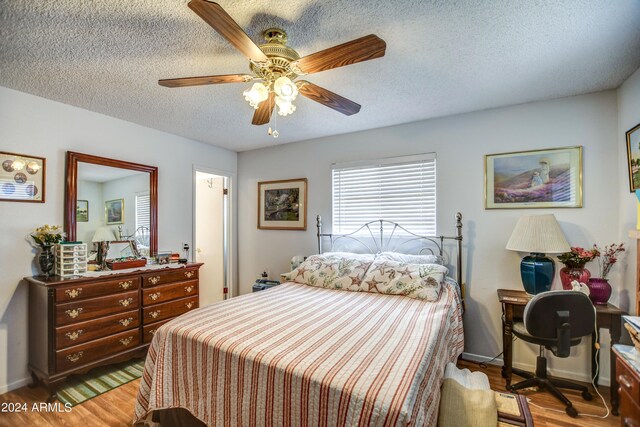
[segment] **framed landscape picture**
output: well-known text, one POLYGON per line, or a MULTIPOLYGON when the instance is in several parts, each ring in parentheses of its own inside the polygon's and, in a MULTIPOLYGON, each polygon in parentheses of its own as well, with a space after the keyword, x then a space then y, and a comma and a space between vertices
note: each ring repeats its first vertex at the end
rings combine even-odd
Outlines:
POLYGON ((46 158, 29 155, 24 155, 0 151, 0 201, 30 202, 39 203, 45 203, 45 188, 46 158))
POLYGON ((105 205, 106 225, 124 224, 124 199, 116 199, 114 200, 105 201, 105 205))
POLYGON ((524 208, 556 208, 560 207, 575 208, 582 207, 582 146, 485 155, 485 209, 524 208))
POLYGON ((640 123, 633 128, 626 132, 626 137, 628 160, 630 191, 635 193, 635 190, 640 189, 640 123))
POLYGON ((76 215, 76 221, 79 222, 88 222, 89 220, 88 200, 77 200, 76 215))
POLYGON ((304 178, 286 180, 258 182, 258 229, 289 230, 306 230, 306 225, 307 178, 304 178))

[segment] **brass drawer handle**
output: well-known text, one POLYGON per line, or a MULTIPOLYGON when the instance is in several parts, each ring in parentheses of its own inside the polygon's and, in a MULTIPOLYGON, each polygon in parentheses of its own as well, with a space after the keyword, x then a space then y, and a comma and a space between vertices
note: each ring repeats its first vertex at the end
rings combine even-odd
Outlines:
POLYGON ((156 333, 157 329, 152 329, 148 331, 149 334, 153 336, 156 333))
POLYGON ((133 298, 126 298, 128 299, 123 299, 119 300, 119 304, 125 307, 129 306, 133 301, 133 298))
POLYGON ((132 286, 133 285, 133 281, 131 280, 127 281, 125 281, 119 282, 119 286, 124 290, 125 290, 132 286))
POLYGON ((618 382, 627 389, 630 390, 631 390, 633 385, 632 383, 626 375, 622 374, 621 373, 618 377, 618 382))
POLYGON ((189 302, 185 304, 188 309, 191 309, 194 305, 194 303, 193 302, 189 302))
POLYGON ((190 278, 194 276, 195 274, 195 272, 193 271, 187 271, 184 273, 187 278, 190 278))
POLYGON ((133 319, 132 317, 128 317, 130 318, 123 319, 119 319, 118 321, 121 325, 125 327, 132 323, 133 319))
POLYGON ((131 337, 121 339, 119 340, 120 342, 123 346, 127 346, 132 342, 133 338, 133 336, 129 336, 131 337))
POLYGON ((71 354, 66 356, 67 360, 68 360, 73 363, 77 362, 83 355, 83 351, 79 351, 79 352, 71 354))
POLYGON ((184 289, 186 293, 191 293, 194 288, 193 286, 185 286, 184 289))
POLYGON ((149 277, 148 280, 149 282, 155 285, 156 284, 160 281, 160 276, 151 276, 153 277, 149 277))
POLYGON ((160 292, 156 292, 156 293, 149 294, 149 296, 153 301, 157 300, 160 296, 161 294, 160 292))
POLYGON ((78 330, 73 332, 67 332, 65 335, 68 339, 74 341, 78 339, 83 332, 82 328, 78 330))
POLYGON ((149 316, 154 319, 158 317, 161 311, 159 310, 155 311, 153 311, 149 313, 149 316))
POLYGON ((82 292, 82 288, 79 288, 75 289, 71 289, 65 290, 65 292, 70 298, 74 298, 78 297, 81 293, 82 292))
POLYGON ((80 315, 80 314, 83 310, 82 308, 79 308, 71 310, 66 310, 65 313, 70 317, 74 319, 80 315))

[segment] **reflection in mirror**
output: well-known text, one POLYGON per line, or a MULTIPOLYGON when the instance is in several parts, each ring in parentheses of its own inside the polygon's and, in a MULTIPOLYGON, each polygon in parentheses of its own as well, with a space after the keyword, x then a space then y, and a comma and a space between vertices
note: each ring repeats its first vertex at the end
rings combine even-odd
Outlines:
POLYGON ((150 188, 149 173, 95 164, 79 162, 77 172, 76 240, 87 243, 94 253, 98 251, 99 242, 109 242, 127 240, 134 240, 141 256, 149 256, 150 240, 149 236, 150 222, 150 188))

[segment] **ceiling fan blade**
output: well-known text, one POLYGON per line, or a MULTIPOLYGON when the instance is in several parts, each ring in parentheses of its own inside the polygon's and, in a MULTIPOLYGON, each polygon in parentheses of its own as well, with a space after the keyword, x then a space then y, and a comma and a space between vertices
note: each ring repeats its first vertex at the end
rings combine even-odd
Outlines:
POLYGON ((339 112, 348 116, 358 113, 362 109, 360 105, 350 100, 312 83, 305 81, 300 81, 298 84, 300 94, 310 99, 320 103, 339 112))
POLYGON ((297 67, 304 73, 309 74, 344 66, 385 56, 386 44, 382 39, 372 34, 367 36, 311 54, 302 58, 297 61, 297 67))
POLYGON ((258 62, 264 62, 269 59, 248 36, 243 30, 223 8, 219 4, 205 0, 192 0, 187 4, 192 10, 246 56, 251 60, 258 62))
POLYGON ((210 76, 192 77, 168 79, 162 79, 158 81, 159 85, 167 87, 183 87, 205 85, 211 84, 232 83, 247 82, 252 80, 254 76, 241 74, 230 74, 228 75, 216 75, 210 76))
POLYGON ((253 125, 262 125, 268 123, 273 112, 275 104, 275 93, 271 92, 268 99, 260 103, 254 114, 252 122, 253 125))

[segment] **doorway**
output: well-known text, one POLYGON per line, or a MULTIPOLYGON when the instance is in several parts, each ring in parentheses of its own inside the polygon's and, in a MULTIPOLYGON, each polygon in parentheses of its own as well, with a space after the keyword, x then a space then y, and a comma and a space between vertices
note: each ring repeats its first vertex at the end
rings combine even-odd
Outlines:
POLYGON ((193 261, 204 264, 199 270, 200 286, 200 306, 204 306, 220 301, 229 297, 228 274, 229 232, 229 177, 205 171, 195 167, 194 186, 194 234, 193 261))

